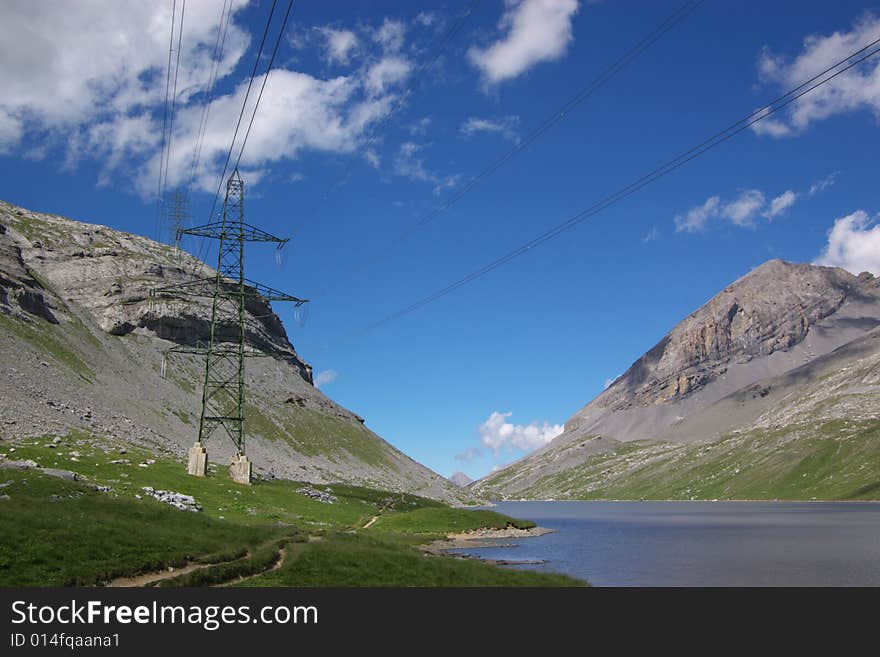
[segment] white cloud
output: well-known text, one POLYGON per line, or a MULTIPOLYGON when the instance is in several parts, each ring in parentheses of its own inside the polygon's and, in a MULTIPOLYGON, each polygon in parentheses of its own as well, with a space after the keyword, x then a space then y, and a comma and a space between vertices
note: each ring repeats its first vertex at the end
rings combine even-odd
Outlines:
POLYGON ((472 47, 468 52, 469 59, 482 73, 486 81, 493 84, 516 77, 539 63, 559 59, 564 55, 572 39, 572 19, 578 8, 578 0, 510 0, 498 26, 507 32, 503 38, 485 48, 472 47))
POLYGON ((432 122, 432 118, 428 116, 425 116, 413 122, 407 126, 407 130, 411 136, 423 136, 427 134, 432 122))
POLYGON ((810 186, 808 194, 811 197, 824 191, 834 185, 840 172, 834 172, 820 180, 815 182, 810 186))
POLYGON ((330 369, 319 372, 314 378, 314 386, 320 388, 336 380, 339 375, 335 370, 330 369))
POLYGON ((764 195, 761 191, 754 189, 743 191, 740 196, 728 203, 723 205, 720 209, 721 216, 728 219, 737 226, 748 226, 753 225, 753 220, 765 203, 765 199, 764 195))
MULTIPOLYGON (((63 12, 46 12, 40 3, 12 0, 0 4, 0 152, 15 150, 25 157, 56 157, 62 167, 72 170, 88 157, 98 162, 98 184, 109 184, 114 177, 132 181, 134 190, 146 199, 156 194, 164 104, 171 3, 122 3, 111 0, 69 0, 63 12)), ((267 173, 270 163, 297 158, 304 149, 349 154, 362 145, 368 129, 390 111, 412 66, 402 55, 386 54, 346 76, 322 79, 284 67, 274 68, 268 81, 241 165, 250 186, 267 173)), ((204 86, 209 77, 222 4, 211 0, 188 0, 186 8, 174 128, 168 168, 169 187, 188 181, 201 116, 204 86)), ((195 187, 213 194, 229 146, 230 128, 237 122, 248 78, 229 80, 252 39, 237 21, 239 11, 248 0, 232 0, 232 16, 219 69, 219 83, 210 110, 195 187)), ((386 51, 403 46, 404 28, 391 20, 377 30, 363 29, 379 39, 386 51)), ((338 29, 320 41, 339 57, 351 53, 351 36, 338 29)), ((248 116, 258 94, 252 93, 244 116, 248 116)), ((262 86, 263 76, 254 79, 254 89, 262 86)), ((317 48, 320 31, 312 30, 317 48)))
POLYGON ((698 232, 704 230, 706 224, 710 217, 717 215, 720 204, 720 196, 712 196, 706 200, 704 204, 693 208, 684 215, 675 215, 674 220, 676 228, 676 232, 698 232))
POLYGON ((767 209, 763 212, 763 216, 769 219, 771 219, 783 213, 795 203, 798 195, 793 190, 788 190, 780 195, 772 199, 767 209))
POLYGON ((775 197, 768 203, 763 192, 757 189, 749 189, 743 191, 731 201, 723 202, 719 196, 712 196, 701 205, 696 206, 685 213, 674 216, 675 232, 699 232, 705 230, 710 219, 717 218, 725 219, 740 227, 750 227, 755 225, 754 220, 759 216, 771 219, 781 215, 797 201, 798 194, 792 190, 788 190, 775 197))
POLYGON ((495 454, 515 448, 528 453, 548 443, 564 431, 564 427, 560 424, 552 425, 546 422, 540 423, 536 422, 526 425, 518 425, 507 422, 512 413, 500 413, 495 411, 478 428, 481 445, 495 454))
POLYGON ((435 179, 433 174, 429 173, 425 167, 423 159, 417 155, 423 150, 424 146, 413 142, 404 142, 400 146, 397 154, 394 160, 394 172, 401 176, 427 182, 431 182, 435 179))
POLYGON ((432 183, 434 187, 433 191, 435 195, 446 189, 454 187, 458 183, 459 175, 441 175, 430 170, 425 166, 424 160, 419 154, 424 150, 425 145, 407 141, 401 144, 393 160, 393 169, 395 174, 418 181, 432 183))
POLYGON ((415 23, 423 27, 427 28, 433 26, 437 21, 437 16, 434 12, 426 11, 422 11, 414 17, 415 23))
MULTIPOLYGON (((779 137, 795 135, 804 131, 812 123, 835 115, 868 108, 880 121, 880 60, 871 60, 851 69, 799 99, 785 110, 781 117, 758 122, 752 126, 756 133, 779 137)), ((868 13, 847 32, 835 32, 829 35, 810 35, 804 39, 802 52, 792 59, 776 54, 766 47, 759 56, 758 67, 761 80, 784 91, 797 86, 876 39, 880 29, 880 18, 868 13)))
MULTIPOLYGON (((321 80, 306 74, 284 69, 275 69, 266 87, 242 160, 242 168, 256 169, 276 161, 295 158, 304 149, 329 152, 351 153, 359 144, 365 129, 387 113, 393 100, 393 95, 363 97, 361 81, 352 76, 321 80)), ((215 191, 219 173, 229 147, 229 125, 235 125, 248 84, 243 80, 232 93, 215 99, 212 105, 202 148, 203 173, 196 182, 197 187, 210 192, 215 191)), ((182 110, 175 124, 175 134, 169 158, 168 178, 170 186, 179 183, 188 175, 192 148, 200 117, 200 107, 191 106, 182 110)), ((142 168, 138 178, 139 192, 148 197, 158 173, 159 153, 155 154, 142 168)), ((250 111, 255 98, 252 93, 246 113, 250 111)), ((263 83, 260 75, 253 84, 258 87, 263 83)))
POLYGON ((454 459, 458 461, 469 463, 476 458, 481 458, 483 455, 483 450, 479 448, 475 447, 470 447, 465 450, 455 455, 454 459))
MULTIPOLYGON (((124 138, 127 133, 139 143, 143 136, 119 119, 130 114, 142 114, 144 108, 164 103, 171 3, 121 3, 114 0, 70 0, 64 3, 64 11, 47 11, 45 4, 26 0, 12 0, 0 3, 0 89, 0 139, 7 148, 17 143, 26 131, 49 131, 57 140, 78 127, 97 121, 122 127, 123 132, 114 136, 114 150, 125 150, 124 138)), ((202 88, 208 76, 221 6, 212 0, 192 0, 187 3, 178 78, 179 102, 185 103, 202 88)), ((221 80, 233 70, 249 44, 249 36, 231 21, 218 74, 221 80)), ((246 4, 246 0, 233 0, 233 15, 246 4)))
POLYGON ((338 64, 345 65, 349 63, 349 59, 351 52, 358 46, 358 38, 352 31, 343 29, 337 29, 326 27, 318 28, 325 39, 325 44, 328 61, 332 64, 338 64))
POLYGON ((377 169, 381 166, 381 159, 377 152, 373 148, 368 148, 363 152, 363 156, 366 161, 372 166, 377 169))
POLYGON ((23 132, 23 122, 19 119, 9 114, 0 107, 0 154, 6 153, 17 147, 21 139, 23 132))
POLYGON ((815 264, 840 267, 856 274, 866 271, 880 277, 880 226, 873 222, 865 211, 858 210, 851 214, 837 219, 828 234, 828 242, 820 256, 816 259, 815 264))
POLYGON ((514 127, 519 123, 519 117, 515 115, 510 115, 497 119, 487 119, 476 117, 470 117, 459 127, 459 133, 468 138, 480 133, 492 133, 499 134, 504 138, 510 141, 519 142, 519 137, 514 127))
POLYGON ((374 40, 381 45, 386 52, 397 52, 402 48, 405 39, 406 27, 402 22, 385 18, 382 25, 374 31, 372 36, 374 40))
POLYGON ((383 58, 373 65, 368 68, 366 73, 365 84, 367 91, 372 95, 378 95, 386 92, 387 88, 404 80, 409 74, 412 68, 411 64, 405 59, 395 56, 392 56, 383 58))
POLYGON ((657 226, 653 226, 649 231, 643 238, 643 243, 647 243, 655 241, 659 239, 661 234, 659 229, 657 226))

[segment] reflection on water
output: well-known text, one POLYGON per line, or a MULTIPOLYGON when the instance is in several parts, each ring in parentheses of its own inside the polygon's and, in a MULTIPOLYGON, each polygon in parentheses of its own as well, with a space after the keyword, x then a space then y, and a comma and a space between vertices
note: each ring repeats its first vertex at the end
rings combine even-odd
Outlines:
POLYGON ((496 547, 459 550, 486 558, 516 560, 544 560, 545 564, 518 566, 525 569, 561 572, 586 580, 597 586, 880 586, 880 503, 690 502, 503 502, 494 510, 557 530, 545 536, 523 540, 513 547, 496 547))

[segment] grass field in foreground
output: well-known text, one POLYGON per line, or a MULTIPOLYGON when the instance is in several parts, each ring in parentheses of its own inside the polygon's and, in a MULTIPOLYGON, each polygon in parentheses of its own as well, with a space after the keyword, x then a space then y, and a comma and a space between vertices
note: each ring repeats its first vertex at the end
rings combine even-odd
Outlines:
POLYGON ((44 467, 75 471, 83 478, 76 482, 45 475, 36 470, 0 469, 0 511, 0 586, 99 585, 119 576, 131 576, 199 562, 214 565, 164 581, 162 585, 238 584, 259 586, 526 586, 583 584, 567 577, 504 569, 472 560, 426 556, 414 544, 466 529, 530 525, 493 512, 456 509, 416 496, 341 485, 323 486, 339 499, 335 504, 325 504, 295 492, 302 484, 290 481, 257 481, 251 486, 234 485, 223 469, 204 479, 188 477, 181 462, 136 448, 115 446, 90 436, 72 434, 50 449, 53 436, 25 441, 0 444, 0 452, 9 460, 32 459, 44 467), (204 507, 201 513, 181 511, 149 498, 142 489, 144 485, 191 495, 204 507), (112 487, 107 493, 94 490, 89 484, 112 487), (363 526, 378 515, 368 530, 363 526))

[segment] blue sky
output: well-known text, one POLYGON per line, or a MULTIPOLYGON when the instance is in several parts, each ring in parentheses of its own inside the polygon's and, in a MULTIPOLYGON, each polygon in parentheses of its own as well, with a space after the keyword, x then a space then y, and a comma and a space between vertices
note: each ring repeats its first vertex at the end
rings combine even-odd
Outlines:
MULTIPOLYGON (((599 215, 430 305, 366 332, 364 328, 472 272, 628 183, 879 36, 880 21, 868 2, 726 2, 708 0, 562 121, 439 216, 389 251, 390 244, 543 122, 579 90, 682 5, 677 1, 514 0, 478 3, 431 67, 418 74, 447 30, 467 12, 472 2, 296 2, 242 160, 248 221, 292 238, 283 266, 258 245, 248 252, 248 276, 312 300, 308 324, 298 327, 288 307, 276 307, 301 357, 312 363, 324 392, 366 418, 367 424, 397 447, 446 476, 457 470, 478 477, 553 438, 561 424, 680 320, 727 284, 771 257, 880 272, 880 186, 877 181, 880 56, 599 215)), ((21 1, 0 5, 0 198, 23 206, 155 237, 165 81, 172 2, 67 2, 21 1)), ((194 222, 205 224, 271 2, 235 0, 196 176, 189 175, 223 1, 187 1, 167 189, 190 185, 194 222)), ((288 3, 279 2, 273 30, 288 3)))

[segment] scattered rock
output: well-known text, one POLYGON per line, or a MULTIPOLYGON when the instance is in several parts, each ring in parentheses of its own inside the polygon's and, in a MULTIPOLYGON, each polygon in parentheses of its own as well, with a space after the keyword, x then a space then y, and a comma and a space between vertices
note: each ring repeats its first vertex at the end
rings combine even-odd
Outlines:
POLYGON ((158 490, 148 486, 141 488, 147 495, 159 501, 170 505, 180 510, 185 511, 198 512, 202 510, 201 505, 197 503, 193 497, 191 496, 176 492, 163 490, 158 490))
POLYGON ((321 491, 308 486, 298 488, 296 492, 316 500, 323 503, 335 503, 339 499, 328 492, 321 491))
POLYGON ((9 495, 7 494, 0 494, 0 501, 4 500, 8 500, 11 499, 9 495))
MULTIPOLYGON (((24 470, 31 469, 39 469, 39 464, 31 459, 24 460, 7 460, 0 463, 0 468, 15 468, 24 470)), ((9 450, 14 452, 14 449, 9 450)))
POLYGON ((43 474, 67 480, 74 481, 79 480, 79 475, 74 472, 66 470, 51 468, 42 468, 41 470, 43 474))

